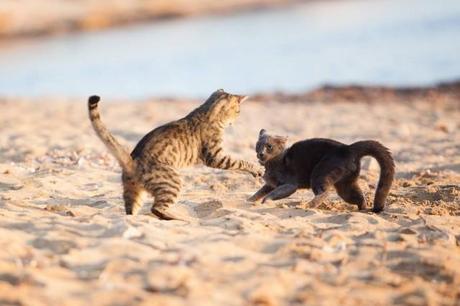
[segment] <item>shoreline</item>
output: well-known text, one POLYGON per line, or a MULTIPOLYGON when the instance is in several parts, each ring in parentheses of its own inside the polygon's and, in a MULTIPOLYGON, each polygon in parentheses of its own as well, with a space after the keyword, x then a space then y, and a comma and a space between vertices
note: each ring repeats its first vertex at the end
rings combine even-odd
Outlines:
MULTIPOLYGON (((460 79, 440 82, 430 86, 397 86, 375 85, 361 85, 357 84, 341 85, 335 85, 327 84, 299 93, 291 93, 279 90, 262 92, 258 91, 251 93, 242 93, 250 96, 251 100, 255 102, 271 101, 273 100, 291 103, 332 102, 355 102, 380 103, 389 101, 408 102, 413 102, 429 100, 433 101, 445 99, 451 99, 460 101, 460 79)), ((39 101, 49 99, 63 99, 68 101, 72 101, 82 98, 86 99, 87 97, 66 96, 58 94, 43 96, 30 97, 26 96, 14 96, 2 95, 0 92, 0 103, 12 100, 29 101, 39 101)), ((116 98, 110 97, 104 99, 117 101, 120 100, 124 101, 129 100, 137 102, 158 100, 171 102, 187 100, 199 102, 207 97, 196 98, 179 97, 169 96, 150 96, 145 98, 116 98)))
POLYGON ((37 38, 45 36, 58 35, 84 31, 99 31, 105 29, 149 22, 160 22, 166 20, 204 15, 223 15, 248 11, 275 9, 303 2, 302 0, 237 0, 218 2, 210 0, 200 0, 187 3, 179 0, 165 1, 150 0, 144 1, 137 1, 119 0, 113 3, 84 0, 79 0, 80 3, 64 2, 56 0, 44 0, 48 2, 37 4, 25 1, 21 2, 7 0, 0 3, 0 42, 19 40, 29 38, 37 38), (35 16, 34 20, 30 20, 30 16, 35 16))
POLYGON ((324 102, 333 101, 352 102, 354 101, 372 103, 376 103, 388 101, 400 101, 402 102, 417 101, 421 99, 451 98, 460 100, 460 79, 456 80, 441 82, 431 86, 398 86, 366 85, 355 84, 345 85, 332 85, 326 84, 299 94, 286 93, 282 91, 274 92, 267 94, 261 93, 257 93, 251 96, 255 100, 261 100, 269 98, 290 102, 324 102))

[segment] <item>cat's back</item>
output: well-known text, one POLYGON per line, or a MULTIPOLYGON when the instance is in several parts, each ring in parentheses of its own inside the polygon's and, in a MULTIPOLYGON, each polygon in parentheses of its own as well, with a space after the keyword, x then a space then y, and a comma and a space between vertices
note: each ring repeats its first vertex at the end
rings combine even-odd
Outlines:
POLYGON ((308 156, 312 158, 323 155, 328 152, 331 152, 338 149, 346 147, 346 145, 340 142, 331 139, 323 138, 312 138, 308 139, 294 143, 288 150, 288 154, 291 156, 295 156, 299 158, 303 156, 308 156))
POLYGON ((182 120, 173 121, 158 127, 146 134, 137 144, 131 154, 133 159, 145 158, 147 156, 153 156, 158 159, 162 156, 169 156, 173 157, 175 154, 179 154, 181 150, 190 149, 194 145, 196 145, 196 141, 194 138, 194 134, 186 119, 180 119, 182 120))
POLYGON ((322 138, 313 138, 294 143, 286 152, 285 162, 288 168, 294 173, 295 173, 301 185, 308 188, 310 183, 311 172, 321 159, 328 154, 335 153, 339 153, 345 150, 347 146, 344 144, 334 140, 322 138))

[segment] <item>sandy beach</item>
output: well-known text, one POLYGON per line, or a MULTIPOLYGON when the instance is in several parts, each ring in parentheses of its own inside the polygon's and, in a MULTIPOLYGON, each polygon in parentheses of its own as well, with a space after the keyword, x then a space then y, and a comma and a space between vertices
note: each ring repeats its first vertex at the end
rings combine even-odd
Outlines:
MULTIPOLYGON (((298 192, 289 198, 269 205, 247 203, 246 199, 263 183, 245 174, 199 167, 182 170, 185 186, 176 209, 189 217, 189 221, 161 221, 149 215, 149 199, 142 215, 125 217, 121 195, 119 167, 93 132, 87 116, 85 99, 1 99, 0 130, 0 305, 343 305, 460 305, 460 91, 458 85, 431 89, 398 90, 371 88, 326 88, 302 95, 269 94, 256 96, 244 104, 240 119, 225 134, 225 149, 234 156, 256 162, 253 148, 260 128, 290 137, 290 142, 313 137, 329 137, 348 143, 362 139, 377 139, 391 148, 396 161, 397 175, 384 213, 357 212, 356 206, 346 204, 333 193, 326 203, 315 209, 304 209, 303 205, 313 196, 310 191, 298 192)), ((117 137, 131 148, 143 135, 154 127, 185 115, 201 102, 171 99, 138 101, 106 100, 102 97, 101 111, 103 119, 117 137)), ((376 162, 365 159, 360 183, 368 199, 372 200, 379 169, 376 162)))
POLYGON ((223 1, 201 0, 186 1, 182 0, 145 0, 141 1, 123 0, 102 1, 98 0, 77 0, 71 1, 49 0, 34 1, 26 0, 19 1, 11 0, 2 0, 0 4, 0 40, 22 37, 29 37, 81 31, 92 31, 127 24, 181 17, 211 14, 226 14, 240 11, 270 8, 292 4, 300 0, 239 0, 223 1))

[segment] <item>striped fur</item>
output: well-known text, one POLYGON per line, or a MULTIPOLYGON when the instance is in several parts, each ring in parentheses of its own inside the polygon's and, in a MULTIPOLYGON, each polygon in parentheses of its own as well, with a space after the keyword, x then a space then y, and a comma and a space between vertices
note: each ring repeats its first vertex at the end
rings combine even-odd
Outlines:
POLYGON ((91 96, 88 101, 89 117, 93 127, 97 135, 107 147, 117 160, 122 168, 124 172, 131 173, 134 167, 132 158, 130 156, 128 149, 122 146, 113 136, 102 122, 100 119, 100 116, 98 108, 98 102, 100 101, 100 97, 96 96, 91 96))
POLYGON ((204 164, 209 167, 230 170, 241 170, 256 176, 261 174, 255 165, 242 160, 236 160, 225 154, 222 149, 222 140, 224 128, 238 117, 241 103, 247 97, 227 93, 222 90, 217 90, 200 106, 183 118, 158 127, 144 136, 135 147, 131 154, 115 140, 100 119, 98 108, 99 97, 95 96, 90 97, 88 102, 89 116, 96 133, 118 161, 122 169, 123 197, 127 214, 136 214, 142 206, 142 195, 145 191, 154 197, 154 203, 151 210, 158 218, 169 220, 176 217, 168 212, 168 207, 176 202, 181 190, 182 182, 177 169, 198 164, 204 164))

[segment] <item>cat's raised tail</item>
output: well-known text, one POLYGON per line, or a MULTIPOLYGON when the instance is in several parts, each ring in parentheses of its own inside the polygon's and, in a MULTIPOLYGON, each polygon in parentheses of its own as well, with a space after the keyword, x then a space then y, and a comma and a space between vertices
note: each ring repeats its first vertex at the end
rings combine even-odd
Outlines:
POLYGON ((89 118, 96 133, 101 140, 106 146, 116 159, 125 173, 130 174, 133 172, 134 162, 130 155, 129 150, 118 142, 103 123, 100 118, 100 114, 98 108, 98 104, 100 100, 99 96, 94 95, 89 97, 88 104, 89 118))
POLYGON ((349 147, 352 153, 359 159, 365 156, 370 156, 376 159, 380 167, 380 175, 378 184, 375 195, 373 209, 374 212, 379 212, 383 210, 385 206, 385 200, 388 195, 394 178, 395 166, 393 158, 388 148, 387 148, 377 141, 368 140, 364 141, 359 141, 352 144, 349 147))

